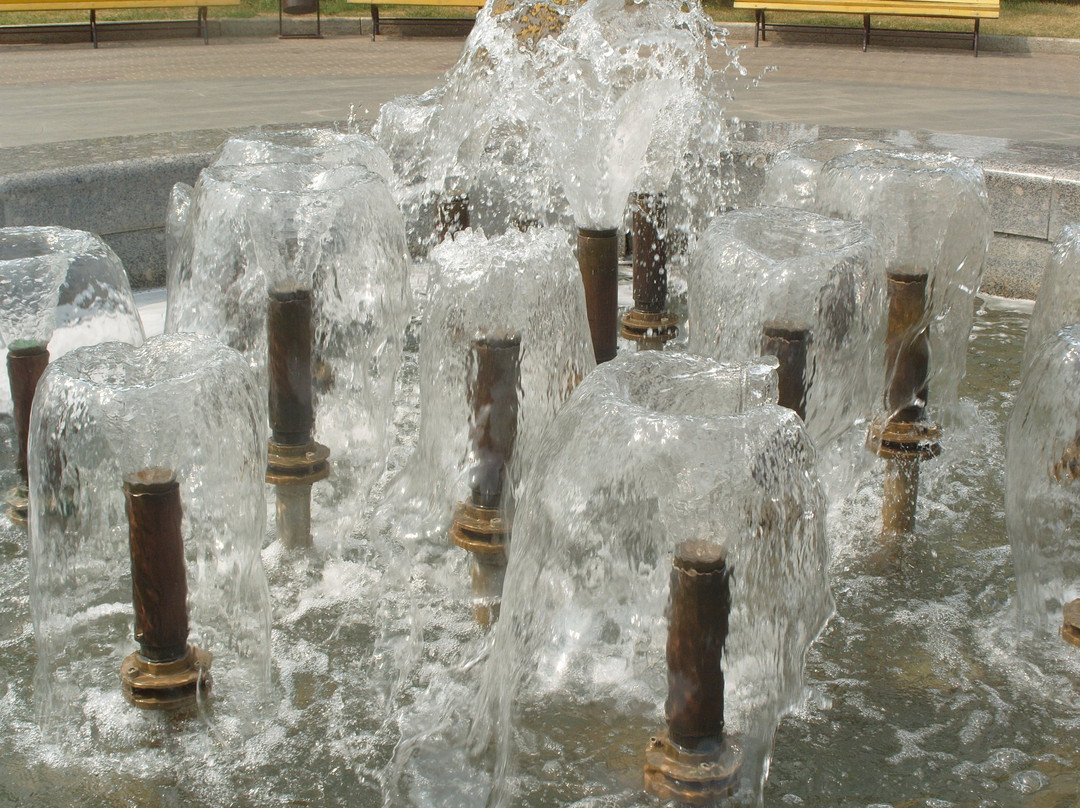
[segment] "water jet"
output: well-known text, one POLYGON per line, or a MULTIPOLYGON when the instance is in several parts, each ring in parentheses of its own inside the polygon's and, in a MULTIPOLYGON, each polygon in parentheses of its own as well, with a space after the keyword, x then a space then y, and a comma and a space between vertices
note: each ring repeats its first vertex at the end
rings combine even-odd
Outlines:
POLYGON ((917 505, 920 463, 939 455, 941 430, 927 415, 929 364, 929 339, 925 308, 928 276, 924 273, 889 272, 888 277, 888 310, 886 352, 886 377, 888 381, 885 403, 887 417, 873 422, 866 441, 873 452, 886 461, 882 515, 883 537, 894 537, 914 530, 917 505))
POLYGON ((677 318, 666 310, 668 270, 668 248, 666 236, 666 202, 663 195, 640 193, 631 196, 632 229, 633 307, 622 316, 620 335, 637 343, 640 349, 662 349, 663 345, 677 335, 677 318))
POLYGON ((472 453, 475 463, 470 474, 470 497, 458 504, 449 534, 451 543, 471 553, 471 574, 473 589, 473 610, 478 623, 487 626, 497 620, 506 563, 506 551, 512 528, 512 515, 504 505, 504 489, 513 456, 518 424, 518 392, 520 385, 520 336, 513 334, 491 334, 473 341, 475 377, 469 389, 472 453))
POLYGON ((182 510, 179 485, 171 469, 148 468, 124 477, 124 490, 129 528, 135 634, 140 649, 126 657, 121 665, 122 690, 128 702, 143 709, 172 711, 191 707, 211 689, 210 655, 188 644, 187 588, 183 538, 181 532, 182 510))
POLYGON ((646 750, 645 789, 656 797, 688 805, 714 805, 733 791, 739 768, 739 749, 724 732, 724 694, 723 651, 727 638, 731 605, 730 574, 722 546, 702 540, 682 542, 675 551, 670 579, 669 623, 667 644, 668 694, 666 705, 667 731, 651 739, 646 750))
POLYGON ((276 521, 278 538, 287 548, 311 548, 311 488, 313 484, 328 477, 330 449, 311 438, 315 419, 312 397, 312 304, 310 290, 281 285, 270 288, 267 317, 269 385, 268 408, 271 432, 268 453, 266 480, 277 488, 276 521))

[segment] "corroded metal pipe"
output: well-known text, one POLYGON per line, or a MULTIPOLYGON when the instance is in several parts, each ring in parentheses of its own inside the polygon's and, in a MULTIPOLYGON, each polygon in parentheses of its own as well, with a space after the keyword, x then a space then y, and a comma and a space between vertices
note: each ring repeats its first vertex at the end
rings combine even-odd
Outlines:
POLYGON ((310 290, 279 285, 270 291, 267 321, 269 380, 268 411, 272 440, 279 444, 293 446, 306 444, 310 439, 314 421, 312 389, 312 306, 310 290))
POLYGON ((707 541, 687 541, 677 547, 670 580, 669 625, 667 648, 668 692, 665 708, 668 730, 651 739, 646 751, 645 786, 650 793, 665 800, 694 805, 709 805, 732 792, 739 769, 739 751, 725 733, 723 655, 731 606, 730 575, 723 546, 707 541))
POLYGON ((761 355, 771 355, 776 357, 779 363, 778 369, 779 405, 795 411, 804 421, 806 417, 807 388, 807 359, 810 340, 810 331, 805 325, 774 321, 766 323, 763 327, 761 346, 761 355))
POLYGON ((266 480, 277 487, 276 527, 279 540, 288 548, 306 548, 312 545, 310 527, 310 501, 312 484, 327 477, 329 473, 329 449, 313 440, 314 414, 312 383, 312 306, 310 289, 281 285, 270 290, 267 316, 269 381, 268 406, 271 431, 266 480))
POLYGON ((896 271, 888 273, 888 326, 886 342, 886 368, 887 378, 886 407, 891 419, 910 423, 925 420, 925 405, 928 399, 929 353, 929 331, 924 321, 928 278, 926 273, 896 271))
POLYGON ((622 316, 620 333, 623 337, 637 342, 639 349, 659 349, 677 334, 676 318, 666 310, 667 282, 667 243, 663 234, 666 227, 666 203, 662 194, 637 193, 631 197, 632 227, 633 307, 622 316))
POLYGON ((210 655, 188 644, 187 590, 183 539, 181 533, 182 511, 179 485, 171 469, 148 468, 123 478, 129 531, 135 634, 140 649, 126 658, 121 667, 122 691, 129 702, 142 708, 174 710, 194 704, 200 691, 207 692, 210 686, 210 655))
POLYGON ((470 497, 458 505, 449 534, 451 542, 472 554, 473 614, 481 625, 489 625, 497 619, 506 562, 506 546, 510 533, 510 518, 501 505, 508 466, 512 461, 517 432, 518 394, 520 383, 520 336, 505 334, 496 334, 476 339, 472 347, 476 372, 468 392, 471 414, 470 439, 477 462, 469 474, 470 497))
POLYGON ((585 292, 587 312, 596 363, 606 362, 614 358, 617 352, 618 320, 618 238, 616 229, 597 230, 578 228, 578 262, 585 292))
POLYGON ((920 463, 939 454, 941 429, 927 417, 929 365, 929 337, 926 314, 927 273, 910 270, 899 270, 888 273, 888 296, 889 302, 886 347, 886 388, 885 397, 886 417, 871 424, 867 442, 874 452, 886 460, 885 486, 882 509, 883 536, 894 536, 914 530, 917 504, 920 463))
POLYGON ((26 342, 14 342, 8 350, 7 359, 7 369, 13 405, 13 416, 16 430, 17 452, 16 466, 21 480, 7 495, 8 517, 14 523, 26 526, 28 519, 28 491, 27 487, 28 467, 27 453, 30 418, 33 399, 39 380, 49 364, 49 353, 46 344, 26 342))
POLYGON ((448 237, 453 238, 456 233, 469 228, 471 219, 468 195, 463 194, 450 197, 439 201, 437 207, 437 216, 435 234, 437 243, 441 243, 448 237))

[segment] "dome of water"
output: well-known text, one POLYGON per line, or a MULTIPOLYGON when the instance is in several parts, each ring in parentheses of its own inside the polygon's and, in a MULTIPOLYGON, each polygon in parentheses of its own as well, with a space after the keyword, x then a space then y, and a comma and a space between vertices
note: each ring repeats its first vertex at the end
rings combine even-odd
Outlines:
MULTIPOLYGON (((160 721, 124 704, 120 686, 121 660, 135 648, 131 627, 132 586, 124 487, 125 477, 149 469, 169 469, 179 483, 191 642, 212 655, 216 702, 236 716, 249 712, 269 684, 270 598, 260 556, 264 536, 266 437, 265 397, 242 356, 212 340, 187 334, 156 337, 139 349, 117 343, 75 350, 52 363, 37 388, 31 424, 30 499, 31 599, 38 653, 33 689, 45 730, 79 754, 98 755, 103 744, 111 753, 128 753, 154 745, 164 728, 160 721)), ((174 765, 170 753, 160 750, 143 761, 152 768, 174 765)), ((192 722, 186 731, 202 736, 201 722, 192 722)))
MULTIPOLYGON (((117 341, 139 346, 144 339, 143 328, 126 273, 118 257, 101 239, 87 232, 57 227, 0 227, 0 339, 7 347, 22 340, 48 344, 49 354, 55 359, 76 347, 110 341, 117 341)), ((0 392, 0 412, 10 409, 10 399, 5 384, 0 392)))
POLYGON ((931 362, 929 387, 934 403, 947 411, 956 404, 958 384, 964 373, 967 336, 970 332, 975 295, 978 289, 990 238, 990 209, 982 169, 969 160, 934 154, 904 154, 875 150, 860 150, 832 159, 820 170, 816 209, 823 214, 864 222, 873 234, 880 267, 900 277, 928 276, 925 314, 918 326, 929 330, 931 362))
POLYGON ((814 209, 816 202, 818 176, 823 165, 835 157, 866 149, 886 149, 889 145, 881 141, 846 138, 837 138, 812 141, 796 144, 777 153, 767 166, 765 180, 759 199, 760 205, 814 209))
POLYGON ((831 613, 822 491, 813 470, 813 449, 797 416, 770 403, 776 396, 775 364, 725 364, 683 355, 643 352, 608 361, 587 377, 544 433, 519 498, 502 606, 472 739, 475 748, 486 727, 495 726, 499 758, 500 804, 566 804, 591 781, 620 800, 636 796, 646 740, 663 725, 665 616, 671 555, 677 543, 697 538, 723 546, 731 574, 730 632, 724 652, 726 731, 736 737, 744 758, 739 791, 758 793, 777 721, 801 697, 803 656, 831 613), (585 745, 594 749, 603 763, 574 752, 585 745), (509 775, 528 760, 529 778, 509 775), (532 779, 542 768, 546 783, 532 779))
POLYGON ((466 396, 475 371, 471 345, 476 338, 498 334, 513 334, 520 338, 519 419, 511 477, 516 480, 536 449, 538 437, 576 385, 594 366, 583 290, 566 231, 542 227, 528 232, 511 231, 490 239, 478 232, 463 232, 432 250, 428 300, 420 336, 419 385, 421 415, 415 450, 389 498, 395 510, 406 503, 422 517, 421 524, 405 529, 405 533, 435 531, 446 528, 452 505, 464 495, 467 471, 472 467, 468 437, 472 418, 466 396))
POLYGON ((805 417, 809 433, 822 450, 875 410, 880 382, 884 317, 884 284, 875 260, 870 232, 862 225, 789 208, 748 208, 717 216, 699 239, 687 265, 690 333, 687 348, 696 354, 731 361, 764 353, 763 335, 767 328, 780 338, 805 344, 806 355, 802 380, 805 391, 805 417))
POLYGON ((1022 622, 1033 628, 1057 630, 1061 625, 1061 606, 1080 595, 1080 406, 1080 325, 1071 325, 1045 339, 1033 349, 1029 344, 1030 363, 1025 366, 1022 382, 1008 426, 1006 453, 1006 511, 1009 537, 1016 569, 1018 608, 1022 622))
POLYGON ((294 163, 216 167, 204 170, 195 188, 180 249, 181 260, 170 279, 166 330, 210 334, 243 353, 260 379, 267 379, 267 292, 272 288, 288 286, 311 289, 316 429, 316 439, 330 447, 335 460, 354 471, 331 478, 335 496, 357 490, 356 507, 363 509, 367 490, 382 470, 390 441, 391 400, 412 302, 409 286, 409 267, 402 218, 383 179, 364 168, 351 166, 331 168, 294 163))
POLYGON ((369 135, 350 132, 339 132, 327 129, 304 129, 295 131, 272 132, 261 131, 230 138, 223 144, 212 162, 215 166, 285 163, 313 164, 326 168, 345 166, 362 166, 377 174, 388 184, 393 181, 393 169, 388 156, 369 135))
POLYGON ((1032 363, 1036 351, 1048 337, 1060 329, 1080 322, 1080 223, 1065 224, 1055 243, 1042 278, 1025 341, 1024 362, 1025 368, 1032 363))

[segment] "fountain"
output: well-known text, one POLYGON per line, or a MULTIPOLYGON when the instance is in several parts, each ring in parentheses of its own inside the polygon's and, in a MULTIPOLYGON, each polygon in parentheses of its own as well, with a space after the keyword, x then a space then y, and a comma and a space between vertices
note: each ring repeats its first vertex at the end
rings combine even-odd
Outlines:
POLYGON ((27 524, 27 451, 31 406, 38 381, 52 356, 57 357, 78 346, 112 339, 139 345, 143 339, 143 330, 123 267, 111 249, 91 233, 54 227, 0 228, 0 340, 8 347, 7 364, 18 450, 17 468, 22 481, 8 493, 8 517, 18 524, 27 524))
MULTIPOLYGON (((259 377, 273 383, 271 415, 275 419, 269 479, 277 485, 281 503, 277 524, 285 545, 309 546, 310 485, 327 477, 328 446, 333 448, 337 473, 327 484, 329 501, 353 508, 337 507, 336 526, 330 532, 345 531, 368 506, 367 495, 381 471, 390 442, 388 422, 395 375, 400 364, 410 299, 403 223, 383 179, 361 165, 324 166, 309 156, 292 162, 216 165, 203 172, 194 190, 170 276, 166 330, 211 334, 244 354, 259 377), (312 433, 313 406, 320 414, 312 433), (302 355, 310 357, 310 365, 296 363, 302 355)), ((264 152, 244 144, 226 145, 222 156, 264 152)))
MULTIPOLYGON (((576 40, 584 53, 659 61, 670 38, 695 39, 674 6, 652 1, 619 18, 616 4, 483 11, 461 69, 430 97, 388 105, 376 133, 396 168, 391 184, 371 182, 368 199, 399 201, 408 219, 378 218, 427 263, 389 283, 396 320, 370 321, 388 348, 378 356, 378 385, 396 376, 392 408, 345 389, 353 346, 367 344, 368 324, 320 330, 320 286, 311 282, 315 332, 337 336, 313 345, 314 438, 334 447, 334 473, 313 492, 316 554, 287 553, 273 533, 253 541, 268 572, 274 613, 226 606, 246 589, 240 571, 259 563, 253 551, 236 563, 201 544, 193 523, 212 485, 189 486, 195 471, 171 460, 135 457, 105 483, 89 471, 41 501, 55 503, 55 548, 71 550, 56 563, 99 561, 73 577, 97 584, 100 597, 67 624, 61 683, 50 686, 67 721, 37 729, 27 665, 36 642, 28 624, 26 539, 0 525, 0 670, 0 781, 16 802, 246 805, 299 802, 333 805, 656 805, 643 787, 643 767, 684 784, 660 735, 671 698, 675 743, 692 754, 738 748, 738 768, 722 758, 708 787, 736 804, 1071 804, 1077 781, 1069 728, 1079 712, 1069 681, 1080 665, 1064 652, 1032 660, 1014 641, 1011 564, 1001 531, 1002 434, 1011 399, 1025 317, 981 300, 974 328, 945 368, 929 365, 935 411, 949 427, 941 461, 922 467, 919 518, 901 562, 886 574, 873 562, 883 469, 852 479, 850 497, 823 499, 814 478, 831 464, 826 452, 812 453, 817 340, 774 327, 764 337, 791 361, 786 380, 811 379, 805 428, 796 414, 773 405, 780 384, 766 363, 698 379, 681 334, 661 352, 632 350, 593 371, 583 292, 562 282, 578 273, 572 250, 576 225, 618 226, 625 215, 610 180, 668 202, 669 272, 677 293, 687 270, 683 259, 724 204, 722 118, 708 131, 674 99, 653 120, 653 135, 675 131, 668 153, 647 137, 640 171, 616 160, 619 176, 569 182, 585 197, 614 201, 612 215, 589 222, 574 211, 554 172, 573 170, 535 130, 528 85, 514 83, 576 40), (121 493, 123 474, 168 465, 181 487, 192 644, 213 654, 214 697, 168 718, 125 705, 116 668, 131 651, 129 593, 116 584, 129 554, 121 493), (456 503, 472 499, 469 431, 477 339, 503 328, 521 337, 517 432, 500 503, 514 511, 501 615, 492 632, 478 625, 468 582, 470 556, 446 540, 456 503), (714 700, 688 732, 665 666, 669 629, 680 635, 677 609, 664 618, 676 548, 695 539, 722 546, 731 605, 723 653, 723 729, 714 700), (438 200, 464 194, 470 198, 470 228, 435 246, 438 200), (262 614, 260 652, 226 623, 207 622, 211 600, 232 617, 262 614), (75 490, 108 504, 99 531, 77 527, 93 508, 70 508, 75 490), (385 431, 382 450, 352 450, 368 429, 385 431), (827 571, 839 612, 806 652, 828 611, 827 571), (642 44, 640 22, 649 16, 669 20, 642 44), (431 385, 427 362, 446 363, 445 385, 431 385), (574 360, 529 364, 560 350, 574 360), (534 283, 515 296, 517 275, 534 283)), ((249 312, 241 338, 224 317, 201 327, 244 348, 255 431, 265 430, 267 270, 291 257, 306 268, 305 242, 286 219, 255 234, 210 211, 198 186, 187 202, 178 190, 170 287, 197 286, 205 311, 249 312), (218 247, 197 245, 195 222, 220 234, 218 247), (189 280, 226 252, 215 275, 189 280)), ((213 173, 341 177, 352 169, 308 157, 274 156, 273 169, 216 165, 213 173)), ((244 491, 263 491, 265 435, 225 459, 244 460, 244 491)), ((929 318, 969 308, 976 281, 965 274, 950 312, 935 307, 945 284, 930 271, 929 318)), ((637 144, 638 101, 617 101, 621 149, 637 144)), ((554 79, 535 106, 555 132, 554 79)), ((63 433, 79 446, 101 438, 101 429, 73 426, 63 433)), ((194 433, 170 409, 166 442, 194 433)), ((930 346, 950 339, 930 320, 930 346)), ((234 516, 261 525, 259 506, 234 516)), ((345 295, 358 288, 338 264, 345 295)), ((56 590, 48 602, 78 609, 56 590)), ((854 453, 834 455, 835 463, 859 463, 854 453)), ((561 62, 587 72, 586 58, 561 62)), ((352 298, 335 313, 361 309, 352 298)))
POLYGON ((214 657, 218 693, 225 704, 250 710, 252 699, 269 685, 269 594, 259 555, 263 542, 265 413, 251 372, 242 356, 214 341, 190 334, 153 338, 140 349, 117 343, 78 349, 53 362, 40 383, 32 417, 30 484, 31 599, 38 653, 34 690, 44 728, 55 735, 74 720, 90 721, 94 734, 115 735, 120 747, 137 748, 155 733, 154 722, 130 724, 116 704, 121 695, 133 704, 155 710, 175 710, 201 703, 209 686, 210 655, 214 657), (137 651, 129 655, 121 638, 131 621, 127 602, 133 593, 137 651), (197 643, 188 645, 189 623, 197 643))
MULTIPOLYGON (((690 326, 689 351, 727 361, 759 353, 776 355, 780 361, 780 403, 801 414, 819 451, 851 457, 851 447, 843 442, 857 422, 866 420, 873 409, 879 384, 884 297, 870 233, 864 226, 792 208, 761 207, 738 210, 717 217, 700 238, 688 264, 687 276, 690 326)), ((834 456, 825 460, 828 467, 841 465, 834 456)))
POLYGON ((1076 551, 1073 535, 1078 503, 1074 485, 1080 474, 1080 426, 1075 405, 1076 363, 1080 317, 1075 285, 1080 271, 1080 226, 1066 224, 1047 265, 1026 338, 1021 384, 1007 433, 1006 515, 1017 580, 1017 603, 1021 623, 1029 630, 1040 634, 1051 626, 1060 626, 1062 638, 1074 645, 1080 645, 1080 593, 1077 589, 1076 551))
POLYGON ((882 512, 884 539, 912 532, 915 522, 921 462, 940 453, 941 428, 929 418, 927 407, 931 383, 945 413, 955 405, 957 386, 963 375, 965 335, 970 333, 974 294, 977 290, 990 237, 989 206, 982 170, 972 163, 949 157, 856 150, 832 159, 822 167, 818 180, 817 207, 825 213, 864 222, 874 236, 881 265, 886 271, 888 306, 884 389, 884 414, 871 423, 866 444, 886 462, 885 495, 882 512))

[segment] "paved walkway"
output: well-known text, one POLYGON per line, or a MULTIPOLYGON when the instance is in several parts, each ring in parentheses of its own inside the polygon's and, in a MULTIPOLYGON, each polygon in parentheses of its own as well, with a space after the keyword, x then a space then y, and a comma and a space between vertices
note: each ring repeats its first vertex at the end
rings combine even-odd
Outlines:
MULTIPOLYGON (((365 37, 337 37, 320 40, 279 40, 275 38, 214 39, 208 47, 196 39, 104 43, 97 52, 86 45, 0 45, 0 147, 110 136, 277 123, 294 123, 374 116, 382 103, 396 95, 426 91, 458 59, 462 39, 381 39, 375 43, 365 37)), ((741 57, 750 77, 738 81, 730 112, 746 119, 911 129, 1055 142, 1080 147, 1080 57, 1054 54, 1014 54, 983 52, 977 60, 963 50, 911 50, 882 45, 865 54, 855 45, 769 44, 754 50, 752 41, 741 57)))

